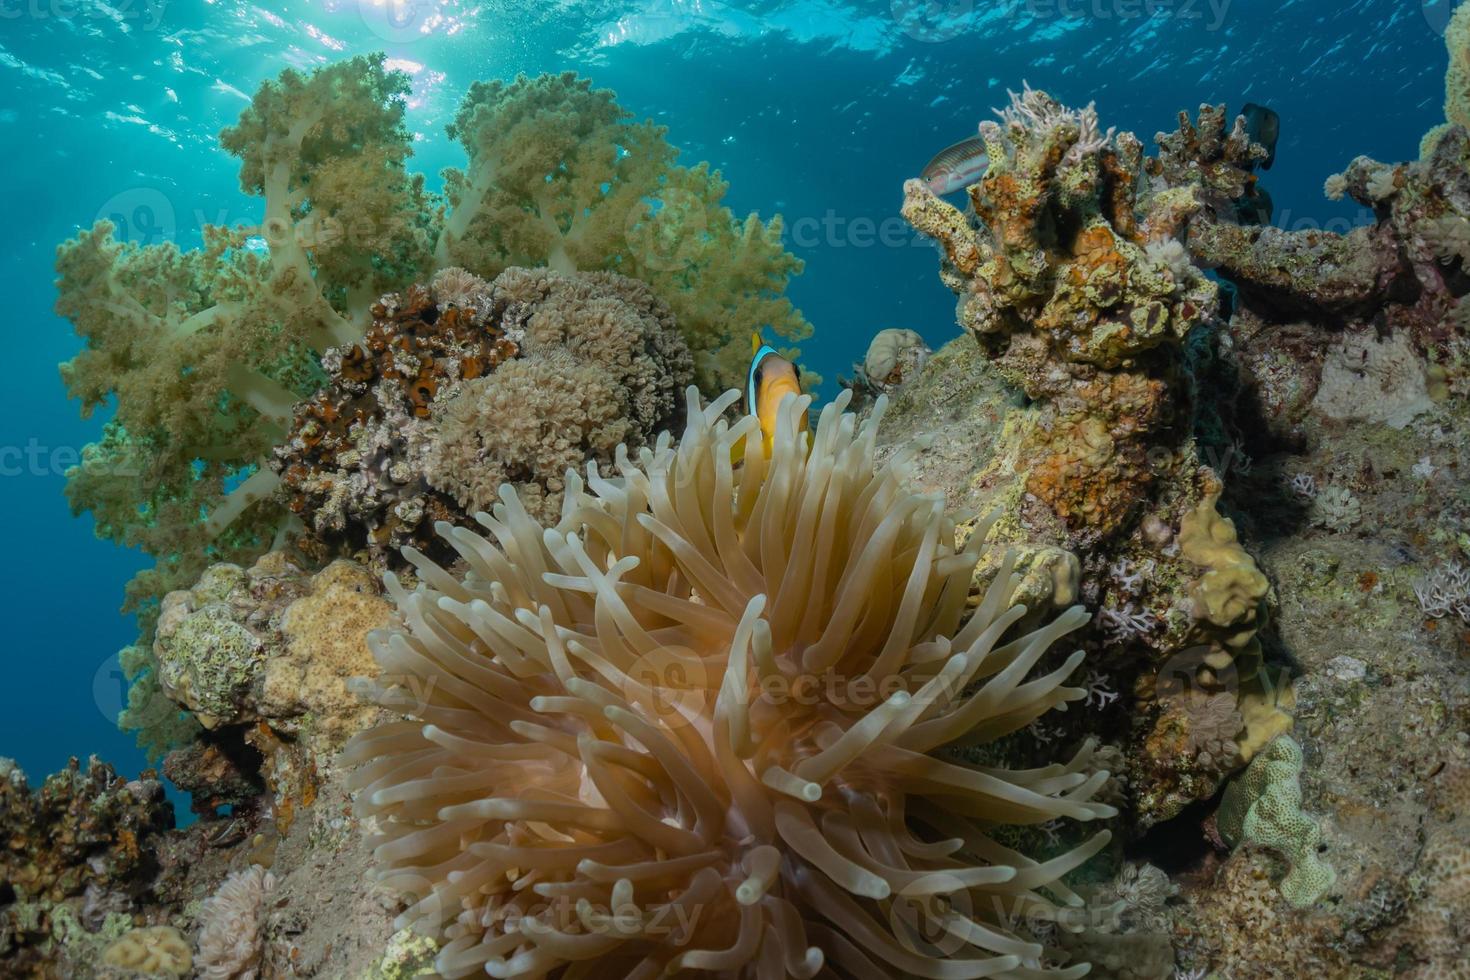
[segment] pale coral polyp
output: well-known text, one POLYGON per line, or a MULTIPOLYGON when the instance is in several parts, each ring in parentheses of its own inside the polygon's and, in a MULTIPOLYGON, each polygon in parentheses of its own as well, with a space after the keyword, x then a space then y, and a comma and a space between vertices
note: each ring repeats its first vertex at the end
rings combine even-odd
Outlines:
POLYGON ((508 487, 481 535, 462 528, 440 527, 469 569, 462 578, 412 553, 421 583, 412 591, 388 577, 403 624, 370 640, 383 674, 368 693, 407 717, 362 734, 348 749, 362 814, 377 817, 377 879, 412 903, 397 925, 413 925, 445 942, 435 966, 445 977, 656 976, 693 970, 738 977, 881 976, 1051 978, 1083 976, 1087 965, 1052 966, 1051 951, 1010 928, 1015 919, 1047 920, 1082 900, 1058 880, 1107 844, 1107 830, 1065 855, 1040 864, 987 837, 986 825, 1109 818, 1114 808, 1090 801, 1109 774, 1090 770, 1090 746, 1067 763, 1015 772, 969 764, 953 750, 1008 734, 1085 691, 1065 685, 1083 654, 1030 681, 1027 675, 1056 640, 1088 619, 1079 607, 1011 640, 1025 607, 1010 604, 1018 581, 1007 563, 975 609, 967 599, 985 528, 961 551, 939 501, 906 489, 904 460, 875 463, 874 440, 882 405, 864 422, 829 404, 810 435, 796 428, 808 397, 783 403, 772 458, 762 455, 755 420, 725 421, 734 391, 704 407, 691 388, 685 435, 617 459, 618 477, 571 475, 560 522, 548 529, 531 520, 508 487), (823 680, 798 698, 779 694, 804 675, 823 680), (742 468, 731 466, 731 448, 749 438, 742 468))

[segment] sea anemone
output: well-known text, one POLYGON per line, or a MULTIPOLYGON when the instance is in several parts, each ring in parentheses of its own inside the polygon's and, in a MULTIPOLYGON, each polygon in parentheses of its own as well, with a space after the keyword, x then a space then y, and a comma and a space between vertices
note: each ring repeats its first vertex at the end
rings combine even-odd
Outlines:
POLYGON ((939 498, 907 490, 905 458, 875 464, 874 442, 884 400, 862 424, 845 412, 848 392, 823 410, 811 435, 798 424, 811 399, 791 397, 782 404, 773 454, 765 459, 755 418, 722 419, 739 394, 731 391, 704 408, 690 388, 685 435, 615 458, 619 478, 570 474, 560 522, 543 529, 507 487, 493 515, 478 515, 489 536, 442 524, 438 530, 468 567, 462 578, 406 549, 421 581, 412 592, 387 575, 402 625, 369 638, 382 675, 362 692, 407 718, 362 733, 348 748, 361 815, 376 818, 375 878, 411 903, 398 920, 444 942, 434 967, 446 977, 661 976, 688 970, 742 977, 1074 978, 1089 967, 1049 965, 1059 953, 1029 939, 1083 901, 1059 880, 1107 844, 1107 830, 1060 856, 1038 863, 987 836, 988 826, 1106 818, 1117 811, 1091 799, 1107 779, 1086 745, 1070 762, 1016 772, 975 763, 975 749, 1086 693, 1063 684, 1083 659, 1080 650, 1040 677, 1026 678, 1056 640, 1088 620, 1079 607, 1026 631, 1009 558, 976 605, 968 599, 986 528, 960 548, 939 498), (737 443, 745 449, 742 468, 730 464, 737 443))
POLYGON ((199 951, 197 962, 202 980, 253 980, 260 975, 265 942, 262 930, 267 900, 275 884, 274 875, 257 864, 231 874, 211 897, 206 899, 201 910, 202 928, 198 939, 199 951))

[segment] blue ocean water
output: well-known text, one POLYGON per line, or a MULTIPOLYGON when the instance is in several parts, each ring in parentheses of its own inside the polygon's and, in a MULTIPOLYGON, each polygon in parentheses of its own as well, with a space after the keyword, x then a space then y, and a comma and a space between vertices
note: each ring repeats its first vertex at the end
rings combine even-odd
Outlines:
POLYGON ((938 149, 967 135, 1024 80, 1073 105, 1095 100, 1103 123, 1149 138, 1204 102, 1269 103, 1284 120, 1276 164, 1266 178, 1281 226, 1345 228, 1370 216, 1322 198, 1322 180, 1361 153, 1387 162, 1413 158, 1421 135, 1442 118, 1445 53, 1440 36, 1452 0, 1285 0, 865 0, 766 0, 762 2, 562 0, 336 0, 257 5, 236 0, 0 0, 0 138, 4 142, 3 253, 10 382, 0 390, 0 499, 7 528, 5 678, 0 684, 0 751, 37 777, 94 752, 132 773, 146 764, 142 754, 113 724, 126 690, 114 653, 137 634, 118 612, 124 583, 146 560, 93 537, 90 518, 72 518, 62 491, 65 472, 106 419, 81 419, 61 386, 56 366, 79 349, 69 324, 53 314, 53 247, 99 217, 123 216, 134 239, 197 245, 202 224, 249 220, 259 211, 238 189, 235 163, 215 142, 261 81, 289 66, 304 68, 379 49, 414 80, 408 120, 417 137, 412 168, 431 176, 462 159, 443 131, 462 93, 472 81, 571 68, 616 91, 623 106, 666 125, 687 163, 708 160, 731 182, 727 203, 738 213, 785 214, 787 245, 807 264, 789 293, 817 329, 804 360, 834 387, 880 328, 911 327, 937 346, 955 335, 952 295, 937 280, 935 254, 897 218, 902 186, 938 149))

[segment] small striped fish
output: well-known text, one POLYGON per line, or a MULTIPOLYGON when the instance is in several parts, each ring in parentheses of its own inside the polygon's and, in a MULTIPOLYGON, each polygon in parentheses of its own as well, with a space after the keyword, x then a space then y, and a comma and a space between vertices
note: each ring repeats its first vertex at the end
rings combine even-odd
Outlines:
POLYGON ((983 140, 978 137, 971 137, 946 148, 934 157, 924 168, 920 176, 935 194, 942 195, 961 190, 979 182, 988 168, 988 158, 983 140))

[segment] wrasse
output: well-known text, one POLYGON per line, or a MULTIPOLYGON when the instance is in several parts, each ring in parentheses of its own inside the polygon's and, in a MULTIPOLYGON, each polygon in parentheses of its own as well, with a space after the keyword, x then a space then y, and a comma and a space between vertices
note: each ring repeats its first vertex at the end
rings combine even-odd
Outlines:
POLYGON ((922 170, 920 177, 937 196, 961 190, 979 182, 984 176, 989 164, 986 148, 982 139, 976 136, 957 143, 941 151, 922 170))
MULTIPOLYGON (((774 348, 764 343, 758 333, 752 335, 753 356, 748 370, 744 402, 745 412, 758 418, 764 453, 768 458, 772 453, 776 432, 778 409, 783 398, 787 395, 799 396, 801 392, 798 369, 791 361, 779 355, 774 348)), ((807 414, 803 413, 798 424, 803 431, 808 427, 807 414)))

